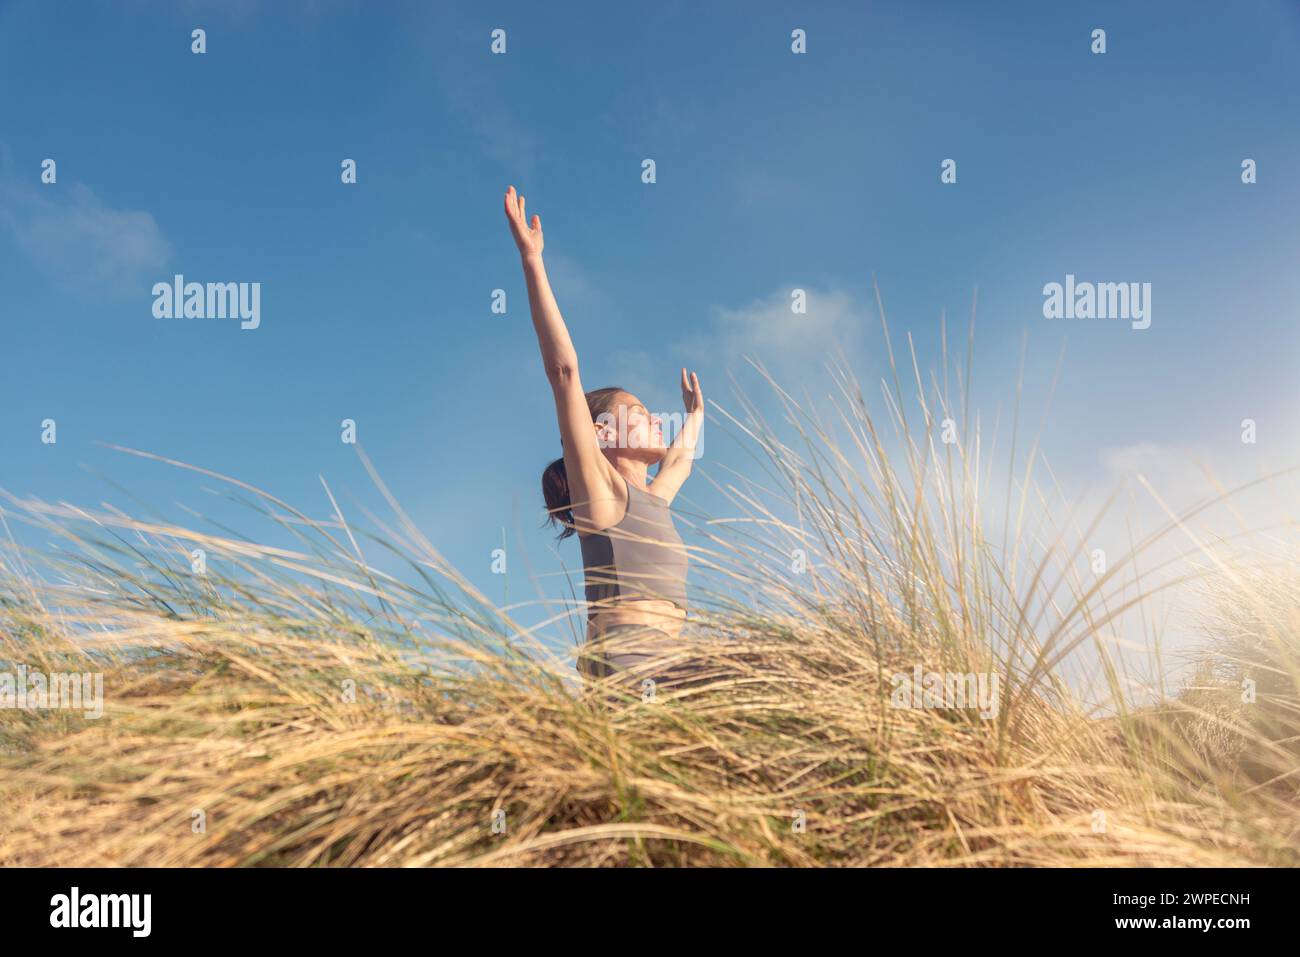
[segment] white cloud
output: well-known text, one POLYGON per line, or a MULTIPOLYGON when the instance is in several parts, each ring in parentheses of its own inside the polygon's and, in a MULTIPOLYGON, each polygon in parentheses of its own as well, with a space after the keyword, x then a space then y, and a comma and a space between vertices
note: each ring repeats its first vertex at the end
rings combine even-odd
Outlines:
MULTIPOLYGON (((1296 476, 1285 474, 1286 467, 1295 465, 1294 458, 1288 463, 1285 454, 1278 454, 1276 463, 1270 462, 1266 452, 1253 445, 1235 442, 1217 449, 1200 446, 1163 445, 1145 442, 1103 449, 1099 454, 1101 464, 1112 479, 1144 480, 1151 490, 1141 492, 1151 509, 1159 509, 1152 492, 1177 513, 1231 490, 1247 486, 1222 507, 1215 507, 1213 514, 1236 521, 1255 519, 1262 528, 1270 519, 1297 515, 1296 476)), ((1296 446, 1289 442, 1280 442, 1279 453, 1292 453, 1296 446)))
POLYGON ((75 286, 113 286, 124 290, 137 287, 141 278, 158 270, 170 257, 173 249, 151 214, 145 211, 113 208, 100 199, 84 184, 23 185, 7 174, 0 182, 0 223, 32 261, 57 279, 75 286))
POLYGON ((796 377, 820 372, 841 347, 850 358, 860 348, 868 318, 866 307, 856 305, 851 294, 842 290, 820 290, 793 283, 778 288, 765 297, 740 308, 715 307, 711 335, 695 347, 705 354, 718 354, 720 345, 728 356, 750 355, 760 360, 782 382, 785 376, 796 377), (792 290, 804 288, 807 295, 807 310, 805 314, 792 313, 792 290))

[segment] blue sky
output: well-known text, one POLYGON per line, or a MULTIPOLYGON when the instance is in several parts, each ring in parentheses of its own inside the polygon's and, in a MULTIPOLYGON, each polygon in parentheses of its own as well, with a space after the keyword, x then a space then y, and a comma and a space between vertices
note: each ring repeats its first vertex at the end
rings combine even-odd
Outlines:
MULTIPOLYGON (((725 374, 754 352, 795 388, 825 391, 821 360, 841 342, 866 383, 885 370, 870 282, 878 280, 897 344, 910 332, 924 367, 935 363, 941 313, 959 341, 977 288, 976 390, 986 422, 1010 404, 1021 336, 1029 335, 1024 407, 1040 411, 1062 346, 1067 349, 1043 446, 1070 484, 1108 483, 1126 462, 1201 454, 1228 470, 1293 464, 1300 423, 1294 367, 1300 348, 1300 182, 1300 11, 1295 3, 566 4, 70 3, 0 1, 0 290, 7 374, 0 378, 0 488, 56 501, 131 503, 102 473, 154 506, 212 508, 193 476, 96 447, 95 441, 135 447, 234 475, 323 516, 322 474, 342 497, 373 506, 375 495, 338 425, 346 417, 395 495, 445 555, 490 593, 489 553, 506 529, 548 591, 561 592, 540 516, 539 474, 559 444, 500 195, 513 182, 543 219, 552 281, 578 347, 586 386, 624 384, 661 412, 678 409, 677 369, 696 367, 709 398, 733 408, 725 374), (262 326, 154 319, 150 287, 178 272, 193 280, 262 282, 262 326), (1083 280, 1152 283, 1152 325, 1044 319, 1042 287, 1070 273, 1083 280), (788 316, 790 288, 809 289, 813 315, 788 316), (1241 418, 1260 422, 1257 446, 1240 445, 1241 418), (489 54, 490 31, 507 30, 507 55, 489 54), (40 444, 42 419, 58 421, 58 445, 40 444), (790 53, 792 28, 807 30, 808 54, 790 53), (357 160, 358 184, 340 183, 342 159, 357 160), (940 184, 940 162, 957 160, 957 184, 940 184), (193 28, 207 30, 207 54, 189 52, 193 28), (40 184, 44 158, 58 161, 58 183, 40 184), (507 290, 508 314, 490 313, 494 288, 507 290), (1240 162, 1258 162, 1258 183, 1241 184, 1240 162), (1107 53, 1089 51, 1095 27, 1107 30, 1107 53), (658 182, 640 182, 643 158, 655 158, 658 182)), ((713 430, 699 468, 719 478, 745 459, 713 430)), ((680 507, 716 516, 726 503, 696 480, 680 507)))

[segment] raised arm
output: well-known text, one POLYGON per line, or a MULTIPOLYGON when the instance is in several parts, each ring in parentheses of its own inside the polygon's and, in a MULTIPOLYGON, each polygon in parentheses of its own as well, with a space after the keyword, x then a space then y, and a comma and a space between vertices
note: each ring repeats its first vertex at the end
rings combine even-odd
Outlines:
POLYGON ((701 388, 696 374, 683 368, 681 382, 683 402, 686 414, 683 426, 661 461, 655 477, 650 486, 650 492, 671 502, 690 473, 693 465, 697 443, 703 426, 704 416, 704 403, 701 388))
POLYGON ((591 515, 588 503, 597 502, 598 513, 606 509, 615 492, 613 471, 600 449, 579 374, 577 354, 547 278, 542 256, 544 242, 540 218, 535 214, 530 225, 525 217, 525 199, 510 186, 505 195, 505 212, 520 255, 527 285, 531 315, 547 377, 552 389, 563 448, 564 460, 575 517, 599 523, 600 515, 591 515))

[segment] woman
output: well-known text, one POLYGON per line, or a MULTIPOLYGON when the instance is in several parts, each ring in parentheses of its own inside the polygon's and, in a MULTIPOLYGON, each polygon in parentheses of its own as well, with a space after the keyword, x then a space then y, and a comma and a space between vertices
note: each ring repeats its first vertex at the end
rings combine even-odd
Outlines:
POLYGON ((540 216, 525 220, 525 199, 509 187, 505 195, 505 212, 521 255, 533 323, 556 406, 563 454, 544 471, 542 487, 552 523, 562 526, 561 539, 577 533, 584 562, 588 608, 587 641, 579 651, 578 670, 586 679, 610 678, 639 685, 646 679, 672 680, 690 672, 692 663, 683 660, 687 556, 668 507, 690 473, 703 418, 703 399, 697 376, 683 368, 681 386, 687 418, 672 446, 665 446, 658 419, 631 393, 612 387, 584 393, 579 375, 578 358, 546 276, 542 258, 543 240, 540 216), (648 467, 658 464, 652 481, 648 467))

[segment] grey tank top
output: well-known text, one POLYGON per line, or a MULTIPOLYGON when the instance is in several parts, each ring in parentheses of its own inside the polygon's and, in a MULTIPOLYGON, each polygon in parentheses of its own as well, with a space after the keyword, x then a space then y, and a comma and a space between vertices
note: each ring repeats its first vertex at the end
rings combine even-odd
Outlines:
POLYGON ((618 599, 671 601, 683 610, 687 608, 686 583, 688 560, 683 542, 677 531, 667 502, 644 489, 634 487, 624 479, 629 494, 625 516, 615 525, 591 534, 578 533, 585 571, 585 591, 588 604, 595 606, 608 605, 618 599))

